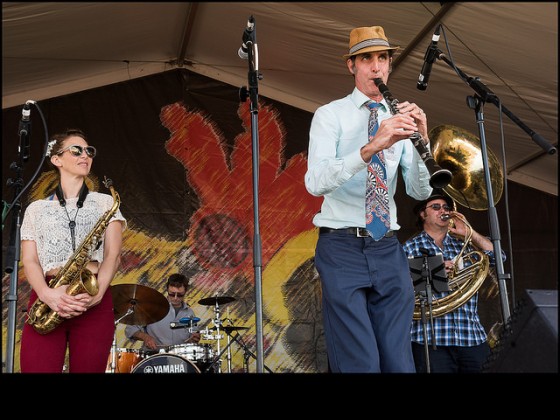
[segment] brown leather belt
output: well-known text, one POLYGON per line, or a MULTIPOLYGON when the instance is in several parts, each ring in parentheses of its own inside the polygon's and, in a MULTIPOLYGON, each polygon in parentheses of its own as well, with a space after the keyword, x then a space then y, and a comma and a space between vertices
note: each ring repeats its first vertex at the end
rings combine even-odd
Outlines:
MULTIPOLYGON (((369 233, 366 228, 355 227, 345 228, 339 228, 339 229, 324 227, 319 227, 319 233, 321 234, 335 232, 340 232, 348 234, 353 236, 360 237, 370 237, 369 233)), ((385 234, 385 237, 391 237, 394 235, 394 231, 390 230, 385 234)))

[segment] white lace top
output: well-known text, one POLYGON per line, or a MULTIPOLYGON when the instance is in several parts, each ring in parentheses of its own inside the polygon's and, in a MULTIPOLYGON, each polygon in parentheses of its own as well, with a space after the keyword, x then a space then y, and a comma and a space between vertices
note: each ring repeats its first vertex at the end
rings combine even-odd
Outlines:
MULTIPOLYGON (((57 199, 48 198, 32 202, 26 209, 21 228, 21 241, 30 240, 36 242, 39 261, 45 273, 54 268, 62 267, 73 254, 71 233, 69 225, 70 220, 75 220, 75 245, 77 249, 96 224, 103 214, 113 206, 113 200, 111 195, 97 192, 89 192, 83 204, 83 208, 77 209, 78 198, 71 198, 66 200, 66 208, 68 215, 57 199)), ((91 261, 103 262, 103 240, 98 249, 92 251, 91 261)), ((123 221, 123 232, 126 227, 126 220, 118 209, 110 222, 117 220, 123 221)))

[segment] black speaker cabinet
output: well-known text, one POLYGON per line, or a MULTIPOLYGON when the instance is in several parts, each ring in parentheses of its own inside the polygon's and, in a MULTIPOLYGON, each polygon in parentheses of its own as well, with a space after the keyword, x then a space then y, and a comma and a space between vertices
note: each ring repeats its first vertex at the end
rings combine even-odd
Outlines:
POLYGON ((524 297, 512 313, 511 321, 502 333, 502 336, 493 351, 487 363, 485 371, 489 372, 514 373, 558 373, 558 290, 535 290, 527 289, 524 297))

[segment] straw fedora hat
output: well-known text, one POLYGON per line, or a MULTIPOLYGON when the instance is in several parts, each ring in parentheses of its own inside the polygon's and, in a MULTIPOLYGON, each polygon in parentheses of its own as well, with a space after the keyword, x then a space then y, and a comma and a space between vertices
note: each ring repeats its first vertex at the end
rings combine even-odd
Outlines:
POLYGON ((371 52, 389 50, 395 50, 399 49, 399 46, 391 46, 388 41, 387 37, 385 36, 384 29, 380 26, 374 26, 370 27, 359 27, 352 30, 350 34, 349 45, 349 53, 342 56, 347 59, 355 55, 371 52))

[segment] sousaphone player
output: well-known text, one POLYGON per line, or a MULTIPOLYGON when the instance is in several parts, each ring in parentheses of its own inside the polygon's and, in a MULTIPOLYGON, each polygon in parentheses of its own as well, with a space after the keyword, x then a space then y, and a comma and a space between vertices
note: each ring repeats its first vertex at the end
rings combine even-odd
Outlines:
MULTIPOLYGON (((442 254, 450 284, 450 290, 446 292, 433 291, 434 306, 432 310, 433 322, 425 324, 415 316, 411 328, 413 353, 417 372, 450 373, 480 372, 484 363, 490 354, 490 348, 487 342, 487 336, 478 314, 478 296, 477 289, 486 276, 489 264, 494 266, 495 260, 492 242, 472 228, 464 215, 454 210, 454 202, 444 191, 435 189, 429 198, 417 204, 414 209, 421 232, 406 241, 403 247, 409 258, 420 257, 426 249, 431 255, 442 254), (465 295, 468 290, 457 291, 452 284, 456 277, 463 276, 463 272, 467 272, 466 284, 474 282, 479 284, 470 287, 472 293, 467 294, 467 302, 444 301, 450 297, 465 295), (426 357, 425 338, 428 345, 428 357, 426 357), (435 336, 435 344, 431 339, 435 336)), ((505 261, 505 253, 501 257, 505 261)))

